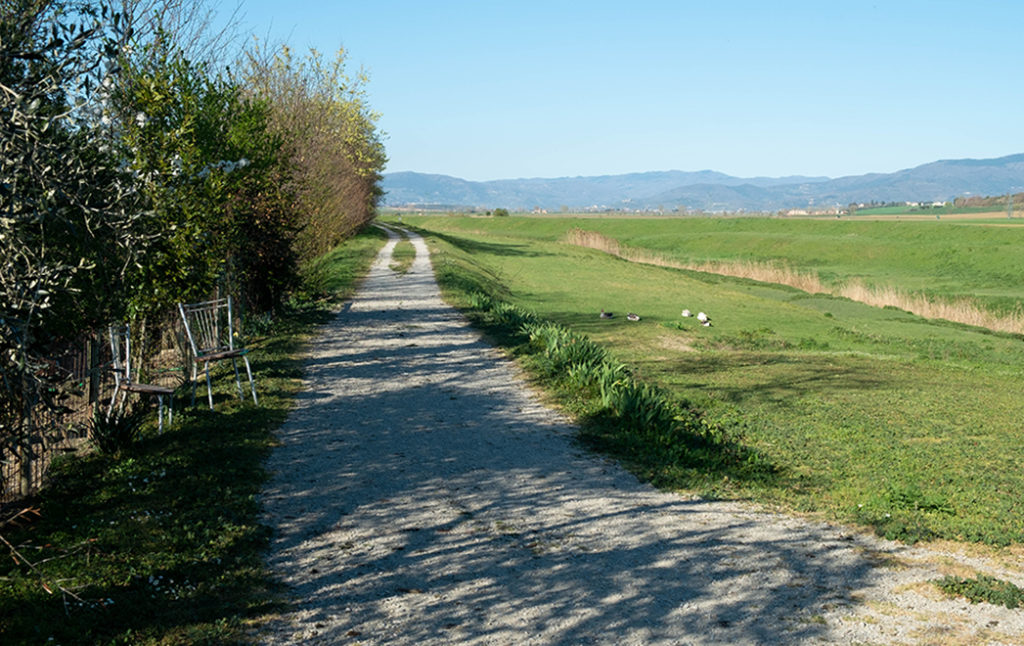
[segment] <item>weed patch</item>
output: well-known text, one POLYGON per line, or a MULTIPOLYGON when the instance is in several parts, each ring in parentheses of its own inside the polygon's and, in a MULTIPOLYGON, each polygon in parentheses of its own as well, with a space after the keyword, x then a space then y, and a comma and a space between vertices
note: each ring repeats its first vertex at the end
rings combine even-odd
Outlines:
POLYGON ((143 424, 148 414, 147 408, 143 405, 136 403, 122 410, 113 410, 108 417, 102 410, 97 409, 89 425, 88 432, 90 439, 98 451, 104 454, 116 456, 130 450, 141 434, 143 424))
POLYGON ((397 243, 392 252, 392 261, 390 267, 394 272, 401 274, 407 273, 411 267, 416 255, 415 249, 411 242, 403 239, 397 243))
POLYGON ((963 597, 974 603, 984 602, 996 605, 1002 605, 1009 609, 1014 609, 1024 606, 1024 590, 1010 582, 1001 580, 987 575, 979 575, 974 578, 968 578, 949 576, 935 582, 938 587, 949 596, 956 596, 963 597))

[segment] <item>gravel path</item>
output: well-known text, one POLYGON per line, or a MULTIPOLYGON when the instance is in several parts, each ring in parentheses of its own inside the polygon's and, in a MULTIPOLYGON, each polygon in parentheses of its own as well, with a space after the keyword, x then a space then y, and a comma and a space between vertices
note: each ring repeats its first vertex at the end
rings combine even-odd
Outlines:
POLYGON ((1019 568, 990 558, 899 546, 841 528, 771 513, 740 503, 713 502, 653 490, 611 462, 575 447, 569 422, 539 403, 510 364, 440 300, 424 242, 412 235, 418 254, 411 271, 401 276, 388 269, 395 238, 384 248, 359 294, 322 333, 308 356, 304 390, 279 435, 282 444, 269 460, 274 476, 264 494, 266 522, 276 530, 268 560, 295 600, 287 612, 267 622, 258 638, 267 644, 636 644, 1024 644, 1024 611, 945 599, 927 582, 949 572, 968 573, 977 568, 1024 585, 1019 568))

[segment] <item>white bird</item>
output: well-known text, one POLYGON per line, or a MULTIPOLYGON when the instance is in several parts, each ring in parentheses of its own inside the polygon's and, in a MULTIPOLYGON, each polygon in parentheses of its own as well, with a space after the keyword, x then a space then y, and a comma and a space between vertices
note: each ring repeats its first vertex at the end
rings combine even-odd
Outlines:
POLYGON ((710 321, 711 320, 706 320, 702 322, 702 325, 706 327, 711 327, 712 325, 710 321))
POLYGON ((699 312, 696 317, 701 323, 705 323, 709 321, 711 319, 703 312, 699 312))
POLYGON ((627 319, 631 321, 640 321, 640 317, 636 314, 631 312, 627 314, 627 319))
POLYGON ((682 317, 691 317, 692 315, 691 311, 687 309, 683 309, 681 313, 682 317))

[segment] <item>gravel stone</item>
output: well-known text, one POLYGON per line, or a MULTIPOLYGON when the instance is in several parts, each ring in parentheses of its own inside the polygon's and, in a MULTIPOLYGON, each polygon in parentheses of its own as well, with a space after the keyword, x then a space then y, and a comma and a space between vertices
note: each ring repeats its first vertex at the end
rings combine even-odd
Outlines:
POLYGON ((265 522, 275 530, 267 561, 292 600, 288 610, 265 621, 254 639, 266 644, 552 645, 861 644, 1024 644, 1024 611, 947 598, 928 582, 951 572, 981 571, 1024 585, 1018 557, 965 547, 908 547, 845 528, 768 511, 746 503, 713 501, 652 489, 612 462, 575 446, 573 425, 558 412, 542 405, 514 366, 470 328, 462 316, 441 301, 424 240, 407 232, 418 252, 411 270, 403 276, 390 271, 390 255, 399 235, 391 235, 358 294, 320 334, 309 350, 302 389, 268 465, 274 476, 264 491, 265 522))

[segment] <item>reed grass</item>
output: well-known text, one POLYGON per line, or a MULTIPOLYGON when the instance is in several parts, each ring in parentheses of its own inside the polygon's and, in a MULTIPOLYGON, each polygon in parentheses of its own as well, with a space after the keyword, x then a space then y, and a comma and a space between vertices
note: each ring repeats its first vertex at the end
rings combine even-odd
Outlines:
POLYGON ((663 267, 696 271, 784 285, 812 294, 830 294, 877 307, 892 307, 927 318, 944 320, 1004 332, 1024 334, 1024 311, 1019 309, 1009 314, 997 314, 985 309, 970 299, 936 299, 890 286, 869 286, 858 280, 852 280, 833 287, 827 286, 814 271, 801 271, 775 263, 748 260, 734 261, 677 262, 650 251, 621 244, 618 240, 600 233, 577 228, 568 231, 563 241, 569 244, 601 251, 628 261, 663 267))

